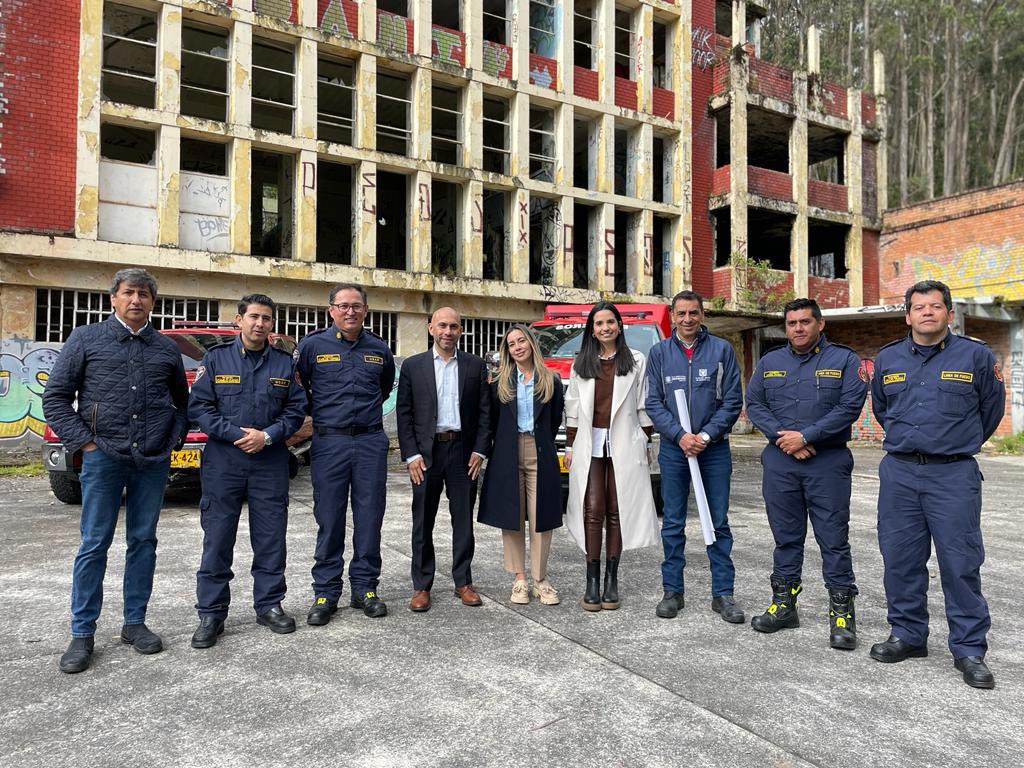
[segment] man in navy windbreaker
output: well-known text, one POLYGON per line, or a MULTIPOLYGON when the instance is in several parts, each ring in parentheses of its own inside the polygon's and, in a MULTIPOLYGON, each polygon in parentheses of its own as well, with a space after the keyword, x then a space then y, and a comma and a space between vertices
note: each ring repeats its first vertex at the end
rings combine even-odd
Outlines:
POLYGON ((658 617, 673 618, 684 605, 685 524, 691 476, 687 457, 697 457, 717 540, 707 548, 712 578, 712 609, 729 623, 743 623, 744 615, 733 599, 735 571, 731 556, 732 536, 727 517, 732 466, 728 435, 742 408, 742 390, 736 357, 730 342, 709 333, 703 324, 704 314, 701 295, 685 290, 673 298, 672 311, 675 333, 652 348, 648 356, 646 409, 661 437, 659 458, 664 506, 662 537, 664 552, 662 571, 664 595, 656 610, 658 617), (681 427, 675 392, 683 389, 689 412, 691 432, 681 427))

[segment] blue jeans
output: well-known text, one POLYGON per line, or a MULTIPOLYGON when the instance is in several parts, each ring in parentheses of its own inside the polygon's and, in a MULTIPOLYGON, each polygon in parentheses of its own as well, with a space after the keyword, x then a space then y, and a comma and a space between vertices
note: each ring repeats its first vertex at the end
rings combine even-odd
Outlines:
MULTIPOLYGON (((658 456, 662 477, 663 512, 662 539, 664 554, 662 573, 664 591, 682 593, 684 589, 685 547, 685 525, 691 480, 688 459, 679 447, 663 439, 658 456)), ((732 468, 731 452, 727 440, 721 440, 710 445, 698 455, 698 463, 709 505, 716 536, 716 542, 706 548, 710 564, 712 596, 733 594, 735 570, 731 557, 733 540, 727 517, 732 468)))
POLYGON ((73 637, 90 637, 94 635, 103 600, 103 585, 108 553, 116 526, 122 493, 126 491, 125 515, 127 547, 123 583, 125 625, 144 623, 152 586, 156 555, 156 528, 169 470, 169 460, 153 466, 141 468, 113 459, 97 449, 83 454, 81 480, 83 500, 80 525, 81 545, 74 561, 71 601, 71 629, 73 637))

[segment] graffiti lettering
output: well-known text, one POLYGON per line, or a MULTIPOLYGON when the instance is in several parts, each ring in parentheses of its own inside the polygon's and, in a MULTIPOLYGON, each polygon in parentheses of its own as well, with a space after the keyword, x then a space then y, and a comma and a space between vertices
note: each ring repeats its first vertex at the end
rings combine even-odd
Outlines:
POLYGON ((712 33, 709 29, 699 26, 693 28, 691 33, 692 51, 691 55, 692 65, 697 67, 702 71, 706 71, 709 66, 713 63, 715 56, 714 50, 711 41, 712 33))
POLYGON ((615 272, 615 233, 613 229, 604 229, 604 236, 605 276, 614 276, 615 272))
POLYGON ((49 375, 57 359, 60 345, 44 345, 17 339, 3 340, 0 356, 0 445, 17 442, 27 438, 34 439, 42 436, 45 425, 42 409, 42 393, 49 375))
POLYGON ((303 190, 315 191, 316 187, 316 164, 308 161, 303 161, 302 166, 302 182, 303 190))
POLYGON ((653 275, 653 234, 644 234, 643 239, 643 265, 644 275, 649 276, 653 275))
POLYGON ((432 217, 431 213, 430 186, 425 183, 418 184, 418 203, 419 219, 422 221, 430 221, 432 217))
POLYGON ((477 196, 474 200, 474 205, 476 213, 471 219, 471 230, 475 233, 483 232, 483 219, 482 196, 477 196))
MULTIPOLYGON (((370 218, 376 218, 377 209, 375 203, 367 207, 367 202, 370 198, 367 192, 367 190, 376 188, 375 177, 375 172, 362 172, 363 185, 362 183, 363 197, 362 210, 370 214, 370 218)), ((376 192, 371 194, 375 196, 376 192)))

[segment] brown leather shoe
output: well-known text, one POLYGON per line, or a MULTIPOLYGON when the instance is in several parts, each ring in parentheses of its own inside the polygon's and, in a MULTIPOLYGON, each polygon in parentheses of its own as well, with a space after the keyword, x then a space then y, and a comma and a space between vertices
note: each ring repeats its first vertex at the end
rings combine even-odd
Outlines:
POLYGON ((455 595, 460 598, 463 605, 468 606, 482 606, 482 600, 479 595, 475 590, 472 584, 468 584, 460 587, 456 587, 455 591, 455 595))
POLYGON ((430 590, 416 590, 411 598, 409 606, 411 611, 416 612, 424 612, 430 609, 431 603, 430 590))

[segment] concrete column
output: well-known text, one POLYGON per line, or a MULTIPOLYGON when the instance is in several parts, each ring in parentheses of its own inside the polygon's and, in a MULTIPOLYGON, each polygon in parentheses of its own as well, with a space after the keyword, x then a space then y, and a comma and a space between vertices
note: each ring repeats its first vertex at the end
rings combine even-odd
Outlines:
POLYGON ((295 218, 292 258, 303 261, 316 261, 316 255, 318 162, 316 151, 300 150, 298 157, 294 182, 295 218))
POLYGON ((300 38, 296 50, 295 62, 296 66, 295 89, 296 108, 295 119, 295 135, 312 140, 316 137, 317 119, 317 45, 314 40, 307 38, 300 38))
POLYGON ((574 110, 571 104, 562 104, 556 108, 554 113, 555 147, 555 161, 554 182, 555 186, 564 186, 571 187, 573 182, 574 144, 574 110))
MULTIPOLYGON (((408 5, 408 11, 413 22, 414 30, 414 46, 413 53, 431 59, 432 25, 432 10, 433 0, 409 0, 408 5)), ((451 2, 454 0, 437 0, 441 2, 451 2)))
POLYGON ((298 0, 298 19, 301 26, 316 28, 318 27, 317 10, 318 5, 317 0, 298 0))
POLYGON ((627 293, 634 295, 650 295, 653 290, 653 276, 656 265, 660 260, 660 255, 656 256, 653 251, 653 214, 648 208, 630 216, 627 235, 627 293))
POLYGON ((510 119, 510 176, 529 178, 529 97, 523 93, 514 93, 509 102, 510 119))
POLYGON ((634 14, 636 25, 636 39, 637 54, 635 78, 638 85, 638 110, 642 112, 650 112, 652 103, 653 71, 653 8, 646 4, 641 6, 634 14))
POLYGON ((558 28, 557 55, 558 82, 556 86, 559 91, 570 96, 574 93, 574 3, 570 0, 563 0, 556 11, 560 16, 558 28))
POLYGON ((594 7, 595 16, 594 23, 593 60, 594 66, 598 74, 598 100, 608 104, 614 104, 615 88, 614 74, 615 34, 614 28, 615 10, 615 0, 598 0, 594 7))
POLYGON ((100 142, 100 89, 102 58, 102 0, 82 0, 80 22, 81 32, 79 56, 76 173, 76 202, 75 235, 78 239, 96 240, 98 227, 98 201, 100 142))
POLYGON ((557 201, 557 213, 550 225, 556 229, 551 234, 553 241, 557 244, 554 259, 554 272, 552 284, 557 286, 572 287, 573 277, 573 268, 571 242, 566 244, 566 223, 571 223, 573 219, 574 199, 568 196, 562 196, 557 201), (570 250, 566 249, 569 244, 570 250))
POLYGON ((367 268, 376 268, 377 188, 377 170, 376 163, 369 161, 363 161, 354 167, 354 178, 352 224, 353 254, 351 263, 356 266, 367 268))
POLYGON ((853 220, 846 243, 847 280, 849 285, 849 306, 863 306, 863 236, 862 232, 864 224, 862 190, 862 173, 863 161, 862 142, 863 128, 861 118, 861 90, 848 89, 848 113, 851 119, 852 129, 846 144, 846 182, 850 212, 853 220))
POLYGON ((470 81, 463 90, 462 107, 461 134, 463 138, 463 158, 461 164, 468 167, 478 169, 482 167, 482 157, 483 101, 482 84, 478 81, 470 81))
POLYGON ((516 188, 510 196, 512 208, 509 220, 510 246, 508 253, 507 278, 510 282, 521 283, 529 283, 529 215, 530 195, 528 190, 521 188, 516 188))
POLYGON ((232 56, 230 72, 229 122, 238 127, 248 127, 251 122, 251 104, 252 82, 251 74, 252 58, 252 26, 239 20, 232 23, 230 43, 232 56))
POLYGON ((590 242, 588 270, 590 289, 598 291, 612 291, 614 287, 614 245, 615 239, 614 205, 605 203, 595 207, 591 216, 590 242))
POLYGON ((373 150, 376 146, 376 101, 377 79, 377 58, 369 54, 362 54, 357 62, 355 76, 355 107, 354 134, 353 139, 355 146, 359 148, 373 150))
POLYGON ((358 4, 358 38, 368 43, 377 43, 377 0, 362 0, 358 4))
POLYGON ((820 74, 820 37, 818 28, 813 24, 808 28, 807 35, 807 68, 808 74, 816 75, 820 74))
POLYGON ((410 85, 411 104, 410 113, 410 126, 412 130, 410 141, 409 156, 425 160, 430 159, 431 146, 432 72, 426 68, 418 68, 412 73, 410 85))
POLYGON ((432 189, 431 184, 432 178, 429 172, 418 171, 409 177, 410 188, 407 198, 413 202, 409 207, 407 231, 409 236, 409 249, 407 255, 407 271, 430 274, 432 265, 431 260, 432 250, 431 231, 432 204, 431 199, 432 189))
POLYGON ((33 339, 35 332, 36 298, 36 290, 34 286, 25 286, 9 284, 0 284, 0 304, 3 308, 0 318, 0 338, 7 339, 18 336, 22 339, 33 339))
POLYGON ((176 115, 180 113, 181 55, 182 37, 182 21, 181 8, 170 5, 160 5, 158 24, 159 30, 157 52, 158 71, 156 101, 156 108, 176 115))
POLYGON ((417 314, 401 312, 398 316, 396 332, 397 336, 397 356, 407 357, 424 351, 427 335, 427 324, 430 316, 426 314, 417 314))
POLYGON ((793 274, 794 294, 799 297, 808 296, 809 254, 808 183, 809 166, 808 161, 807 84, 807 74, 802 72, 793 72, 794 83, 793 94, 795 117, 790 134, 790 173, 792 177, 792 190, 798 213, 794 221, 791 239, 790 268, 793 274))
POLYGON ((158 173, 157 244, 164 246, 177 246, 179 234, 180 158, 180 129, 175 126, 162 125, 158 131, 157 162, 158 173))
POLYGON ((672 87, 675 93, 675 119, 684 127, 671 144, 670 159, 666 158, 665 169, 671 169, 671 199, 666 201, 679 205, 680 215, 670 227, 671 267, 664 280, 666 294, 673 295, 679 291, 692 288, 692 246, 693 242, 692 211, 693 190, 692 185, 692 145, 689 128, 692 124, 692 40, 691 36, 692 18, 692 3, 681 3, 679 21, 671 28, 670 65, 672 87))
POLYGON ((604 114, 590 122, 590 139, 593 149, 590 153, 591 160, 594 165, 594 182, 593 187, 597 192, 613 193, 615 188, 614 181, 614 139, 615 121, 612 115, 604 114))
POLYGON ((461 187, 463 197, 459 212, 460 218, 461 246, 458 252, 458 259, 456 268, 458 276, 481 279, 483 270, 483 182, 472 180, 461 187))
POLYGON ((874 93, 876 100, 876 124, 883 138, 877 145, 876 166, 878 211, 879 218, 888 205, 887 171, 888 167, 887 150, 887 141, 883 140, 888 134, 888 118, 887 101, 885 87, 885 56, 877 49, 874 53, 874 93))
MULTIPOLYGON (((730 210, 731 222, 730 259, 734 256, 749 257, 747 225, 748 189, 747 166, 747 90, 749 79, 749 59, 744 51, 743 54, 730 56, 730 87, 731 99, 730 122, 730 210)), ((740 295, 740 291, 746 284, 745 269, 733 269, 731 277, 733 302, 740 295)), ((734 34, 736 30, 737 6, 745 6, 744 0, 734 0, 733 8, 734 34)))
POLYGON ((231 141, 230 154, 231 203, 230 230, 231 252, 249 255, 251 248, 251 208, 251 141, 237 138, 231 141))
POLYGON ((465 58, 466 66, 475 71, 482 71, 483 61, 483 0, 463 0, 462 28, 464 32, 466 41, 465 58))
POLYGON ((644 123, 631 131, 628 140, 628 150, 630 161, 627 166, 632 168, 632 182, 628 188, 633 196, 645 200, 653 200, 653 184, 662 183, 662 179, 654 180, 653 175, 653 129, 649 123, 644 123))
POLYGON ((1004 369, 1004 378, 1006 383, 1007 395, 1011 401, 1011 417, 1012 429, 1015 434, 1024 431, 1024 371, 1022 367, 1024 363, 1024 313, 1017 309, 1014 320, 1009 323, 1010 357, 1009 370, 1004 369))
POLYGON ((524 84, 529 83, 529 0, 506 0, 510 23, 510 46, 512 50, 512 79, 524 84))
POLYGON ((731 35, 733 47, 742 46, 746 40, 746 0, 732 0, 732 14, 731 35))

